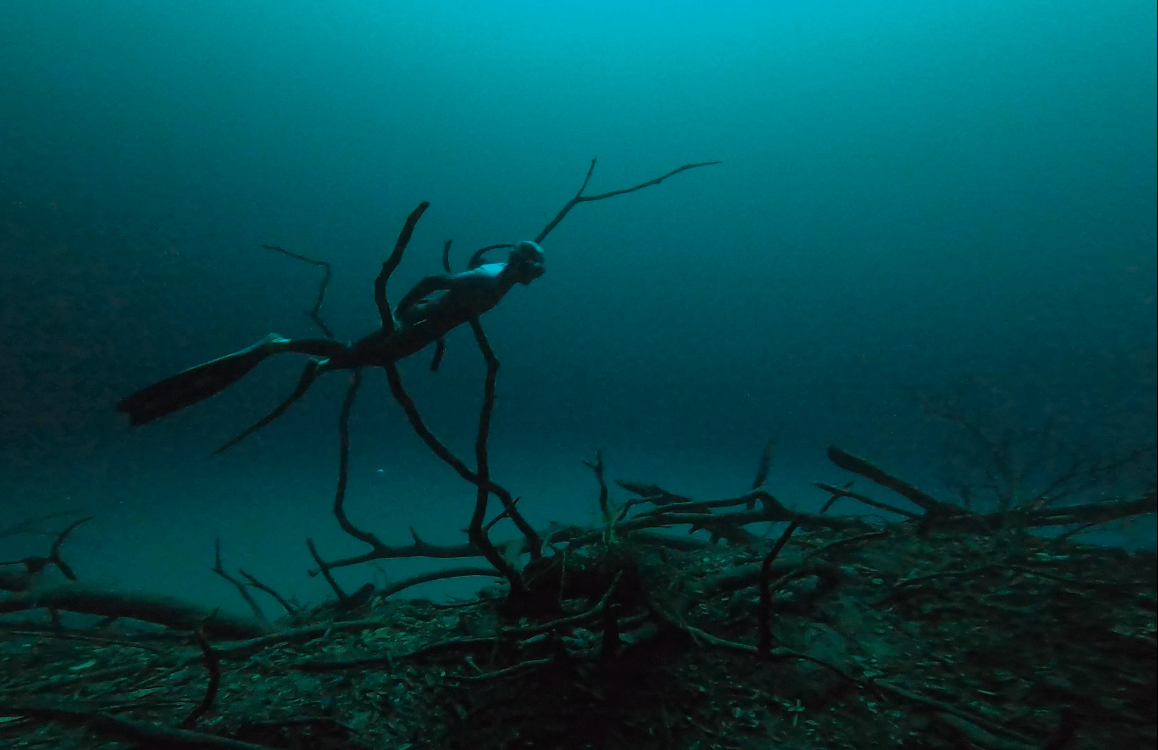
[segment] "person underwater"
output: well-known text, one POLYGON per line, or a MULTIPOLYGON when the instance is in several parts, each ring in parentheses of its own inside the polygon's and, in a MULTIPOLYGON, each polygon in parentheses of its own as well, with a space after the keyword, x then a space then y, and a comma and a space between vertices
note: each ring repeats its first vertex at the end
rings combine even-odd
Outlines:
POLYGON ((504 262, 476 265, 463 272, 442 274, 424 278, 405 295, 392 312, 394 323, 391 331, 386 326, 350 344, 333 339, 287 339, 276 334, 270 334, 252 346, 194 367, 141 389, 117 403, 118 410, 128 415, 132 426, 144 425, 211 397, 239 380, 269 356, 289 352, 304 354, 318 358, 308 366, 291 401, 302 394, 318 376, 328 371, 383 365, 408 357, 437 342, 453 329, 482 315, 495 307, 515 284, 527 285, 544 273, 544 252, 536 242, 522 241, 512 246, 508 259, 504 262))

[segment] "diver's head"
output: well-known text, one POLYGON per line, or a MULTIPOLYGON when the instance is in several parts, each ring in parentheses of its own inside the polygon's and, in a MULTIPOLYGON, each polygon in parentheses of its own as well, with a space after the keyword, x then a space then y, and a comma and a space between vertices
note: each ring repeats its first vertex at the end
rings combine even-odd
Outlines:
POLYGON ((520 283, 527 284, 542 275, 545 270, 543 263, 544 255, 541 247, 533 241, 521 241, 514 245, 508 258, 507 272, 513 275, 514 279, 520 283))

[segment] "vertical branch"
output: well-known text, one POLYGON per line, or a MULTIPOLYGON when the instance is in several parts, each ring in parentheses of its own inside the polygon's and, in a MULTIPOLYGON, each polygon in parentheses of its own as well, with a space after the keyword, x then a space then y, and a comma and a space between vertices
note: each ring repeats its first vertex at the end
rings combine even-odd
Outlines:
POLYGON ((333 512, 344 532, 376 549, 385 546, 374 534, 359 529, 352 524, 344 510, 344 503, 348 482, 349 454, 350 444, 349 423, 352 407, 363 378, 362 368, 356 368, 342 405, 339 417, 339 472, 334 501, 333 512))
POLYGON ((770 586, 772 565, 799 524, 799 519, 794 519, 780 536, 770 551, 763 559, 760 571, 759 582, 758 624, 759 636, 757 652, 761 658, 767 658, 770 654, 772 642, 771 620, 772 606, 770 586))
POLYGON ((477 467, 477 491, 475 508, 468 529, 468 536, 471 541, 510 584, 512 595, 523 593, 523 583, 517 571, 505 560, 500 552, 491 542, 483 527, 490 490, 490 479, 488 453, 489 430, 495 402, 495 388, 499 363, 477 318, 472 318, 470 324, 487 367, 484 385, 484 393, 475 445, 475 452, 477 467))
POLYGON ((445 272, 449 273, 451 272, 451 268, 449 260, 449 254, 452 243, 452 240, 445 240, 442 256, 442 265, 445 272))
MULTIPOLYGON (((362 368, 353 369, 353 375, 341 408, 338 425, 339 431, 339 471, 333 507, 333 512, 340 526, 346 533, 380 551, 386 547, 375 535, 357 528, 350 521, 344 510, 344 503, 348 481, 350 439, 349 434, 349 421, 353 405, 363 377, 362 368)), ((308 548, 321 573, 334 591, 342 605, 348 605, 351 597, 344 592, 330 573, 331 565, 320 558, 312 539, 307 539, 308 548)))
POLYGON ((601 450, 597 449, 595 463, 584 460, 583 464, 593 471, 597 480, 599 487, 598 503, 600 508, 602 520, 605 527, 611 527, 616 520, 614 511, 609 502, 609 494, 604 474, 604 464, 601 450))
POLYGON ((408 217, 398 237, 394 250, 386 261, 382 263, 382 268, 374 283, 374 299, 380 315, 383 329, 386 333, 393 333, 395 326, 393 316, 386 298, 385 291, 387 282, 400 263, 404 252, 410 240, 415 227, 424 212, 430 205, 428 201, 424 201, 417 206, 408 217))

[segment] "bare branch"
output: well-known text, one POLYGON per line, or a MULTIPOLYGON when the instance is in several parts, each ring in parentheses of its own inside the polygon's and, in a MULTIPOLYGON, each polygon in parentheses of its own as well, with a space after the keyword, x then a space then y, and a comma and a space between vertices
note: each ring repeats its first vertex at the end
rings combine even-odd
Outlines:
MULTIPOLYGON (((484 556, 509 582, 513 597, 524 594, 524 584, 518 572, 492 543, 483 527, 485 521, 490 479, 487 445, 490 425, 495 403, 495 387, 499 362, 493 351, 478 318, 470 320, 470 325, 487 366, 484 384, 483 402, 481 407, 475 444, 477 487, 475 508, 468 529, 468 537, 474 546, 481 550, 484 556)), ((505 507, 513 519, 517 513, 513 500, 505 507)))
POLYGON ((689 164, 684 165, 661 176, 632 187, 591 196, 584 196, 583 191, 587 186, 593 173, 597 160, 593 158, 588 172, 578 192, 546 226, 536 238, 535 242, 541 242, 562 220, 571 209, 580 203, 597 201, 636 191, 650 186, 657 185, 669 177, 684 171, 700 167, 714 165, 722 162, 717 161, 689 164))
POLYGON ((324 301, 327 288, 332 276, 332 268, 329 262, 301 255, 284 249, 278 246, 262 245, 263 248, 275 251, 309 264, 323 267, 324 275, 318 290, 313 307, 306 313, 327 338, 335 338, 331 331, 320 316, 320 308, 324 301))
POLYGON ((217 448, 212 455, 218 455, 235 446, 254 433, 268 425, 285 413, 293 404, 303 396, 319 376, 319 361, 311 360, 306 365, 293 392, 281 404, 268 414, 236 436, 217 448))
POLYGON ((264 614, 245 586, 240 582, 228 574, 223 567, 221 557, 221 548, 220 539, 218 536, 215 540, 215 564, 211 571, 219 576, 233 585, 258 619, 264 622, 266 618, 264 614))
POLYGON ((387 334, 393 333, 395 329, 395 322, 386 297, 386 286, 389 279, 400 263, 404 252, 410 240, 416 224, 430 204, 427 200, 417 206, 408 217, 399 235, 394 249, 390 256, 383 262, 381 270, 374 283, 374 300, 380 315, 383 331, 387 334))
POLYGON ((840 468, 860 475, 904 497, 920 507, 928 514, 952 515, 963 511, 956 507, 940 501, 916 487, 894 476, 865 460, 849 454, 835 446, 828 446, 827 453, 829 460, 840 468))

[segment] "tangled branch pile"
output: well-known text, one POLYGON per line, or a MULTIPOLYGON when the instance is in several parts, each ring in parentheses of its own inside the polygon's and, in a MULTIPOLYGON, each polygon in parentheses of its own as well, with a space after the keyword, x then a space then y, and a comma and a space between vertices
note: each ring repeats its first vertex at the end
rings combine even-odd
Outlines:
MULTIPOLYGON (((0 634, 0 742, 10 748, 295 748, 300 750, 394 748, 979 748, 1011 750, 1153 746, 1155 740, 1156 584, 1155 554, 1090 547, 1032 532, 1049 527, 1077 528, 1155 513, 1156 493, 1087 504, 1027 503, 983 513, 936 497, 868 461, 831 446, 827 456, 836 466, 900 498, 886 503, 857 488, 817 484, 829 498, 817 514, 793 511, 768 491, 769 447, 748 490, 728 499, 698 500, 650 483, 606 480, 602 454, 589 463, 597 485, 601 524, 534 529, 519 513, 519 500, 490 476, 487 447, 498 361, 477 318, 470 324, 488 367, 472 467, 449 451, 426 426, 393 364, 385 366, 391 389, 418 436, 478 492, 464 544, 430 545, 412 530, 411 544, 390 546, 345 516, 348 419, 361 376, 353 379, 340 419, 341 468, 333 510, 340 527, 368 548, 358 556, 328 561, 309 540, 316 569, 332 586, 335 599, 315 609, 298 608, 247 572, 228 573, 217 548, 214 571, 234 584, 254 610, 252 618, 201 607, 176 598, 86 585, 62 558, 62 546, 81 518, 59 533, 48 555, 0 565, 0 614, 47 611, 53 622, 8 620, 0 634), (348 593, 332 578, 333 569, 400 557, 486 561, 348 593), (497 580, 472 600, 449 604, 394 598, 415 583, 480 574, 497 580), (251 596, 254 589, 272 596, 287 610, 283 620, 269 623, 251 596), (90 628, 65 627, 60 612, 99 616, 90 628), (874 515, 829 514, 835 503, 867 505, 874 515), (492 495, 502 507, 491 516, 492 495)), ((656 184, 690 165, 641 185, 593 197, 579 192, 544 230, 542 237, 575 205, 656 184)))

